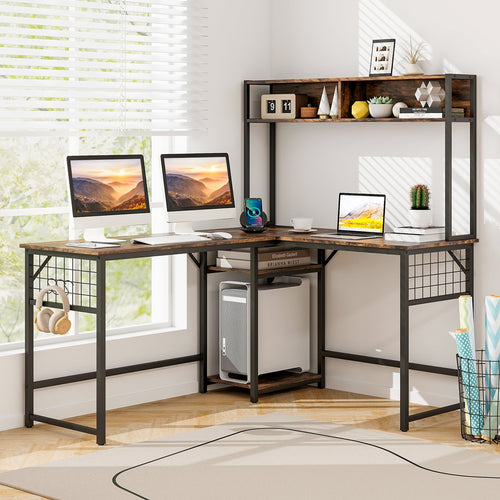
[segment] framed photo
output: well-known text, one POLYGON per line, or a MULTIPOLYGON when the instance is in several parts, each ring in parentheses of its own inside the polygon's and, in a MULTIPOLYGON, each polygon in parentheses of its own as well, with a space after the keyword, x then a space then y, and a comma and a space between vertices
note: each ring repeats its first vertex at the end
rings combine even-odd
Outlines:
POLYGON ((371 55, 369 76, 392 76, 395 45, 396 39, 380 39, 372 41, 372 51, 371 55))

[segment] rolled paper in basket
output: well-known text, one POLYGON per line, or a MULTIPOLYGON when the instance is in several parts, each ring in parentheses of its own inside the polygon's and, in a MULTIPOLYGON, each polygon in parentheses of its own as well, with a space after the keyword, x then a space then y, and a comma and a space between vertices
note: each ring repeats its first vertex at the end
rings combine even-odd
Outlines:
POLYGON ((485 367, 485 379, 487 390, 486 400, 488 404, 486 410, 488 412, 489 401, 493 400, 498 384, 499 377, 500 343, 500 296, 496 295, 490 295, 485 297, 485 324, 486 328, 485 343, 485 356, 486 360, 485 367))
POLYGON ((459 329, 454 332, 449 332, 456 340, 458 356, 461 358, 460 363, 463 392, 463 396, 465 405, 464 411, 466 424, 470 432, 474 436, 480 436, 484 420, 481 408, 475 359, 473 357, 473 352, 470 343, 469 333, 464 329, 459 329))
POLYGON ((494 394, 490 401, 488 413, 484 420, 483 428, 481 433, 481 437, 489 441, 492 441, 498 433, 498 429, 500 425, 500 390, 497 389, 494 394))
POLYGON ((459 297, 459 309, 460 329, 464 329, 468 332, 470 341, 470 345, 472 350, 472 357, 475 358, 475 339, 473 315, 473 310, 472 295, 463 295, 459 297))

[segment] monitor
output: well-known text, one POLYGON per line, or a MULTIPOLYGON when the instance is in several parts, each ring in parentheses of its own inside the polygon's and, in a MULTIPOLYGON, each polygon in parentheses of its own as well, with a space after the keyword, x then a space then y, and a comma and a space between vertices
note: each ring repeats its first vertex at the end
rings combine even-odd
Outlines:
POLYGON ((198 153, 196 154, 161 154, 162 176, 164 185, 167 211, 167 221, 175 224, 174 229, 176 233, 193 233, 192 223, 200 221, 212 221, 237 217, 234 199, 228 153, 198 153))
POLYGON ((67 156, 67 163, 70 201, 72 208, 72 221, 74 229, 83 229, 85 241, 107 242, 112 240, 104 236, 104 228, 116 226, 150 224, 151 220, 144 161, 143 155, 93 155, 89 156, 67 156))

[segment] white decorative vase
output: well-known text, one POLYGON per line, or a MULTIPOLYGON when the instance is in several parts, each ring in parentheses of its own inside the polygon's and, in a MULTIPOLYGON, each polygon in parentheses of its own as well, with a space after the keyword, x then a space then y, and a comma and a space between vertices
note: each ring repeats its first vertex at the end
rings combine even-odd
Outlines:
POLYGON ((409 212, 410 226, 417 228, 426 228, 431 226, 432 220, 432 211, 429 209, 411 209, 409 212))
POLYGON ((374 118, 386 118, 391 116, 392 112, 393 104, 377 104, 369 103, 369 109, 370 115, 374 118))
POLYGON ((406 67, 403 73, 405 75, 417 75, 424 74, 424 72, 420 66, 416 63, 409 63, 406 67))

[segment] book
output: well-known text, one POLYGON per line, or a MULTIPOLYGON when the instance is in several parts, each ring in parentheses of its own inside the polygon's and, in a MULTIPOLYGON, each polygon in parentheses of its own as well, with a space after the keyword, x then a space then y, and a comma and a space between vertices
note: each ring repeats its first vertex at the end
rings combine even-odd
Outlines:
POLYGON ((441 241, 445 239, 445 233, 427 234, 398 233, 392 232, 388 232, 384 234, 384 239, 387 241, 415 242, 441 241))
MULTIPOLYGON (((310 249, 304 248, 288 247, 290 248, 272 246, 274 247, 262 247, 258 249, 258 257, 259 261, 265 261, 292 258, 310 257, 310 249)), ((232 250, 219 250, 216 257, 223 258, 245 260, 250 261, 250 248, 242 248, 244 249, 232 250)))
POLYGON ((443 113, 441 108, 400 108, 399 113, 399 118, 411 119, 414 118, 443 118, 443 113))
POLYGON ((426 228, 420 228, 409 226, 403 226, 401 227, 397 227, 393 228, 393 232, 395 233, 418 234, 418 235, 433 234, 444 234, 445 230, 445 226, 430 226, 426 228))
MULTIPOLYGON (((258 265, 259 270, 271 269, 311 264, 311 256, 309 255, 304 257, 279 259, 263 261, 259 260, 258 265)), ((250 270, 250 260, 244 260, 221 257, 217 257, 216 263, 217 267, 250 270)))

